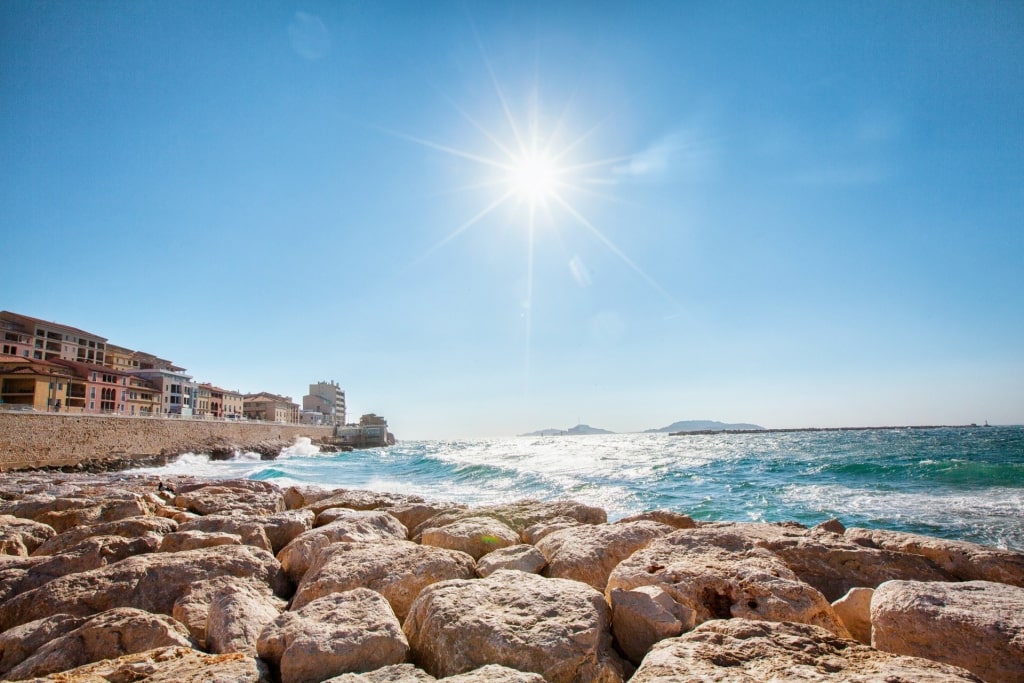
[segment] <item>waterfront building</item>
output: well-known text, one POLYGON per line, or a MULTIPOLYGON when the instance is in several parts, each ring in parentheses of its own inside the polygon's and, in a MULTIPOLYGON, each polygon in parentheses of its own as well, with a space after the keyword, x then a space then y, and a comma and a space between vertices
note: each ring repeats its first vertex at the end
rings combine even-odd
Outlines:
POLYGON ((208 384, 197 384, 195 393, 196 399, 193 408, 193 414, 198 417, 209 417, 213 416, 211 409, 212 385, 208 384))
POLYGON ((346 413, 345 392, 336 381, 322 381, 315 384, 309 384, 309 393, 303 397, 302 411, 303 415, 302 422, 309 424, 345 425, 346 413))
POLYGON ((36 360, 22 356, 0 356, 0 408, 33 410, 43 412, 47 411, 66 410, 68 403, 68 394, 73 377, 72 373, 68 368, 49 362, 36 360))
POLYGON ((183 369, 176 370, 168 369, 141 369, 129 371, 130 374, 145 380, 159 393, 162 414, 178 415, 188 417, 193 415, 197 389, 197 385, 191 376, 182 371, 183 369))
POLYGON ((145 379, 129 374, 128 383, 128 414, 134 416, 146 416, 159 415, 161 411, 161 393, 145 379))
POLYGON ((243 411, 246 418, 270 422, 299 423, 299 406, 292 401, 291 397, 280 396, 269 392, 260 392, 255 394, 246 394, 243 398, 243 411))
POLYGON ((234 390, 221 389, 223 399, 222 408, 223 416, 230 419, 241 419, 244 415, 244 398, 242 393, 234 390))
POLYGON ((65 366, 71 370, 74 375, 67 400, 67 408, 73 412, 117 414, 128 414, 128 404, 127 395, 130 375, 126 372, 113 369, 102 365, 57 359, 53 363, 65 366))
POLYGON ((4 355, 48 361, 59 359, 99 364, 105 364, 106 338, 69 326, 7 311, 0 311, 0 327, 3 331, 4 337, 3 347, 4 355))

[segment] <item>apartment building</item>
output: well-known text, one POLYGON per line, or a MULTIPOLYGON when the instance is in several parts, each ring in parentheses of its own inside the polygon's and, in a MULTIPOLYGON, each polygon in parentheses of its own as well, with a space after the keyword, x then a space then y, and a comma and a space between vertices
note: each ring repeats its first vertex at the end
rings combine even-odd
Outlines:
POLYGON ((255 394, 246 394, 243 398, 243 411, 246 418, 270 422, 299 423, 299 406, 292 401, 291 397, 286 397, 266 392, 260 392, 255 394))
POLYGON ((222 389, 223 401, 223 416, 230 419, 241 419, 244 415, 244 398, 242 393, 237 391, 222 389))
POLYGON ((336 381, 322 381, 315 384, 309 384, 309 393, 303 397, 301 422, 312 424, 345 425, 346 413, 345 393, 336 381))
POLYGON ((3 331, 4 339, 2 349, 4 355, 48 361, 59 359, 104 365, 107 339, 80 329, 7 311, 0 311, 0 327, 3 331))
POLYGON ((36 360, 22 356, 0 356, 0 407, 7 409, 30 409, 42 412, 67 409, 68 395, 73 378, 72 372, 67 368, 50 362, 36 360))
POLYGON ((174 415, 193 416, 198 384, 194 382, 192 377, 182 371, 166 369, 142 369, 129 371, 130 374, 147 381, 160 396, 160 413, 174 415))

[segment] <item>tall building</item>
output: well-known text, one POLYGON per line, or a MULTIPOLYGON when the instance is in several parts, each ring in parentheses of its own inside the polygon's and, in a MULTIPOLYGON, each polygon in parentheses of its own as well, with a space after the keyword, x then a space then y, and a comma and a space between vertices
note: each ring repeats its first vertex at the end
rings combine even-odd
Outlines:
POLYGON ((3 351, 5 355, 14 355, 24 358, 47 361, 58 359, 101 365, 105 364, 106 338, 72 327, 6 311, 0 311, 0 327, 4 334, 3 351))
POLYGON ((322 381, 315 384, 309 384, 309 393, 302 398, 303 422, 332 425, 345 425, 346 413, 345 393, 337 382, 331 381, 322 381))

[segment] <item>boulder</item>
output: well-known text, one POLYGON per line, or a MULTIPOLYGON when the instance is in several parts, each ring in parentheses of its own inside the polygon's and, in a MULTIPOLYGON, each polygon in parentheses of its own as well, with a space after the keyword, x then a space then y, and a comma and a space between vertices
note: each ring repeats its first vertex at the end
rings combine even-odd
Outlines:
POLYGON ((386 507, 387 512, 394 516, 409 530, 415 529, 431 518, 440 514, 465 510, 467 506, 462 506, 451 503, 409 503, 386 507))
POLYGON ((235 511, 248 515, 264 515, 279 512, 285 509, 283 498, 276 489, 264 490, 253 490, 232 486, 230 482, 220 482, 215 485, 207 485, 183 492, 180 488, 174 500, 175 506, 203 515, 224 514, 235 511))
POLYGON ((422 535, 421 544, 465 552, 477 560, 491 551, 519 544, 520 535, 498 520, 488 517, 468 517, 443 526, 426 529, 422 535))
POLYGON ((955 583, 892 581, 878 586, 871 601, 872 645, 879 650, 930 659, 965 668, 985 680, 1006 683, 1024 683, 1024 588, 995 582, 975 581, 955 583))
POLYGON ((259 637, 257 646, 260 657, 279 668, 281 683, 316 683, 341 673, 370 671, 384 666, 406 662, 409 652, 409 645, 393 612, 385 599, 375 591, 358 587, 351 591, 335 593, 313 601, 294 611, 285 612, 268 624, 259 637))
POLYGON ((963 581, 980 580, 1004 583, 1024 588, 1024 552, 996 548, 968 542, 949 540, 902 532, 852 528, 845 531, 845 538, 854 543, 866 547, 923 556, 957 579, 963 581))
POLYGON ((177 531, 168 534, 162 538, 158 552, 177 552, 224 545, 242 545, 242 539, 239 535, 221 532, 183 531, 177 531))
POLYGON ((209 607, 206 629, 206 646, 209 651, 217 653, 239 652, 255 657, 257 653, 256 642, 262 630, 279 615, 286 605, 285 601, 274 596, 267 587, 247 582, 235 582, 215 593, 209 607))
POLYGON ((337 489, 329 492, 328 496, 319 498, 304 505, 318 515, 328 508, 345 508, 355 510, 375 510, 424 502, 423 498, 413 495, 394 494, 365 490, 355 490, 337 489))
POLYGON ((33 555, 53 555, 70 549, 88 538, 96 536, 119 536, 127 538, 134 538, 150 536, 159 537, 177 530, 178 524, 173 520, 150 515, 131 517, 111 522, 76 527, 68 530, 47 540, 34 550, 33 555))
POLYGON ((543 573, 548 577, 570 579, 586 583, 601 591, 605 589, 610 572, 622 561, 654 540, 673 532, 673 527, 647 520, 617 524, 577 525, 548 534, 537 542, 537 547, 545 557, 548 564, 543 573))
POLYGON ((60 577, 39 588, 16 595, 0 605, 0 631, 53 614, 65 613, 77 616, 86 616, 118 607, 132 607, 159 614, 171 614, 175 600, 194 582, 219 576, 246 578, 270 585, 276 594, 285 596, 289 587, 278 562, 268 552, 248 546, 219 546, 176 553, 156 553, 140 555, 89 571, 60 577))
POLYGON ((91 505, 64 510, 55 510, 38 516, 37 521, 50 525, 59 533, 81 525, 92 525, 120 520, 137 516, 151 514, 156 507, 143 496, 137 495, 129 499, 121 500, 104 500, 97 504, 93 501, 89 501, 91 505))
POLYGON ((683 529, 696 528, 697 524, 689 515, 663 510, 653 510, 636 515, 620 519, 616 523, 621 524, 639 521, 652 521, 667 525, 676 529, 683 529))
POLYGON ((293 582, 299 582, 322 551, 333 543, 344 542, 371 543, 386 541, 404 541, 407 536, 407 529, 396 519, 384 511, 367 511, 339 510, 339 516, 332 523, 305 532, 294 539, 277 555, 285 572, 293 582))
POLYGON ((865 587, 853 588, 845 595, 831 604, 837 616, 850 633, 853 638, 864 645, 871 645, 871 625, 870 608, 874 589, 865 587))
POLYGON ((157 537, 126 538, 118 536, 93 536, 85 539, 75 546, 55 555, 33 557, 39 561, 35 563, 17 580, 11 582, 12 595, 35 589, 55 579, 66 575, 84 572, 113 564, 129 557, 154 552, 158 543, 157 537))
POLYGON ((429 673, 440 678, 468 672, 488 664, 499 664, 521 671, 537 673, 550 683, 594 681, 613 683, 624 679, 624 664, 611 648, 610 615, 607 604, 599 592, 581 582, 546 578, 521 572, 502 570, 482 579, 445 581, 426 588, 413 605, 404 624, 415 662, 429 673))
POLYGON ((63 671, 101 660, 116 658, 126 654, 132 654, 157 648, 174 646, 189 647, 191 642, 187 632, 183 626, 168 616, 153 614, 132 608, 117 608, 94 616, 73 630, 46 643, 33 654, 9 671, 7 675, 11 680, 21 680, 63 671))
MULTIPOLYGON (((182 594, 175 601, 170 615, 184 625, 201 648, 210 649, 208 641, 208 628, 211 624, 210 619, 211 606, 223 596, 240 593, 246 596, 257 595, 256 602, 261 605, 272 605, 275 610, 274 616, 285 607, 286 602, 275 596, 268 585, 232 576, 222 576, 206 580, 199 580, 187 586, 182 594)), ((234 626, 227 626, 221 635, 221 643, 232 637, 234 626)), ((251 626, 239 625, 245 634, 257 629, 251 626)), ((261 609, 254 613, 262 619, 263 613, 261 609)))
POLYGON ((312 486, 292 486, 283 491, 283 497, 287 511, 296 510, 312 504, 319 500, 330 497, 333 493, 333 490, 312 486))
POLYGON ((691 530, 680 530, 655 540, 623 561, 612 571, 607 588, 609 597, 616 588, 628 591, 647 585, 659 586, 676 602, 694 612, 696 624, 713 619, 728 618, 761 619, 771 621, 793 621, 821 626, 842 637, 849 637, 849 633, 838 620, 830 604, 818 590, 800 580, 777 555, 755 544, 747 537, 720 529, 699 528, 691 530))
POLYGON ((263 528, 272 546, 272 552, 277 553, 296 537, 312 528, 315 515, 311 510, 288 510, 253 519, 263 528))
POLYGON ((273 552, 273 546, 263 525, 257 520, 261 518, 246 515, 232 514, 211 514, 181 523, 178 530, 182 533, 193 532, 200 532, 216 534, 233 534, 239 537, 240 543, 264 549, 273 552))
POLYGON ((488 553, 477 562, 476 569, 478 576, 483 578, 500 569, 516 570, 534 574, 540 573, 547 563, 546 557, 533 545, 525 544, 517 544, 488 553))
POLYGON ((36 652, 47 643, 77 628, 86 621, 88 617, 75 617, 65 614, 59 614, 33 621, 8 630, 0 635, 0 678, 7 678, 5 674, 36 652))
POLYGON ((322 683, 434 683, 437 679, 411 664, 404 663, 385 666, 370 672, 360 673, 348 673, 333 677, 322 683))
POLYGON ((465 518, 482 516, 494 518, 504 523, 518 533, 535 524, 562 518, 573 519, 581 523, 598 524, 608 522, 605 510, 573 501, 562 501, 544 502, 532 500, 524 500, 506 504, 476 507, 464 510, 455 510, 443 513, 429 519, 412 531, 410 538, 415 541, 419 540, 426 528, 439 527, 465 518))
POLYGON ((264 683, 267 679, 266 673, 259 660, 239 653, 209 655, 190 648, 166 647, 98 662, 33 681, 52 681, 58 683, 264 683))
POLYGON ((564 517, 559 517, 539 522, 528 527, 522 530, 521 535, 525 543, 535 545, 543 538, 550 534, 563 529, 581 525, 582 523, 575 519, 564 517))
POLYGON ((469 672, 442 679, 448 683, 545 683, 544 677, 536 673, 523 672, 505 666, 494 664, 489 664, 469 672))
POLYGON ((663 640, 654 646, 637 670, 630 683, 651 683, 667 681, 714 681, 718 683, 751 683, 757 681, 855 682, 882 681, 894 683, 981 683, 966 670, 922 659, 893 655, 838 637, 824 629, 807 624, 766 622, 741 619, 708 621, 680 637, 663 640))
POLYGON ((615 589, 611 591, 610 600, 612 607, 612 630, 620 650, 631 662, 638 665, 653 645, 663 639, 676 636, 693 628, 695 623, 695 613, 690 609, 676 602, 660 587, 651 585, 639 587, 629 591, 615 589))
POLYGON ((0 514, 0 554, 9 555, 28 556, 47 540, 56 536, 57 532, 52 526, 7 514, 0 514))
POLYGON ((462 552, 420 545, 407 541, 397 541, 389 543, 336 543, 325 549, 298 586, 293 602, 293 610, 328 594, 363 587, 377 591, 387 599, 399 620, 404 622, 410 606, 424 588, 437 582, 452 579, 467 579, 475 577, 475 563, 470 556, 462 552))

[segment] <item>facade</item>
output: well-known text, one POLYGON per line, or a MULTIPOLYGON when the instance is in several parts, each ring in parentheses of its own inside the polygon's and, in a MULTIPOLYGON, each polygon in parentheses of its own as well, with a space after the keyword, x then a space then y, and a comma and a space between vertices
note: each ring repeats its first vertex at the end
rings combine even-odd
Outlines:
POLYGON ((193 406, 193 412, 194 416, 204 418, 213 416, 211 409, 212 387, 208 384, 198 384, 196 387, 195 397, 195 402, 193 406))
POLYGON ((3 331, 4 337, 3 347, 5 355, 14 355, 35 360, 49 360, 59 359, 104 365, 106 350, 106 338, 68 326, 6 311, 0 311, 0 327, 3 331))
POLYGON ((244 415, 244 400, 243 396, 240 392, 226 389, 221 389, 223 400, 223 417, 230 419, 241 419, 244 415))
POLYGON ((128 383, 128 396, 127 403, 129 416, 152 416, 161 414, 161 393, 145 379, 129 374, 128 383))
POLYGON ((243 398, 243 409, 245 418, 270 422, 299 423, 299 406, 289 397, 281 396, 267 392, 261 392, 256 394, 246 394, 243 398))
POLYGON ((12 357, 0 356, 0 409, 29 409, 42 412, 66 410, 68 405, 68 395, 73 377, 69 369, 56 364, 17 356, 12 357))
POLYGON ((197 389, 197 385, 190 376, 181 371, 166 369, 141 369, 130 371, 130 374, 145 380, 159 393, 161 406, 160 413, 167 415, 177 415, 189 417, 193 415, 197 389))
POLYGON ((68 368, 74 376, 68 398, 68 409, 74 412, 128 415, 128 395, 129 374, 101 365, 58 359, 52 362, 68 368))
POLYGON ((309 424, 345 425, 346 413, 345 393, 337 382, 331 381, 322 381, 318 383, 309 385, 309 393, 303 397, 302 411, 303 413, 302 422, 309 424))

